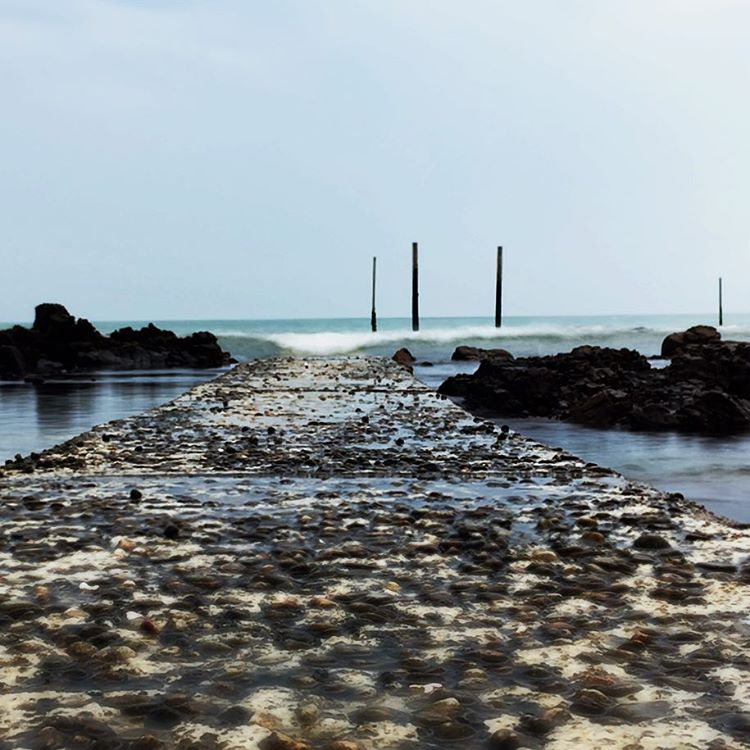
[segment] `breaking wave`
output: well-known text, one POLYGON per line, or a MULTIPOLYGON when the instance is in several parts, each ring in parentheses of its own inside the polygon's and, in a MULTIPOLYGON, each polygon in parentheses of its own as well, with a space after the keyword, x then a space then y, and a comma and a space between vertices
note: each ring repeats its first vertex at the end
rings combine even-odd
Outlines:
MULTIPOLYGON (((391 353, 402 346, 411 348, 419 356, 449 356, 456 345, 468 345, 507 348, 517 355, 559 352, 584 344, 634 348, 646 354, 656 353, 664 336, 680 328, 672 324, 652 326, 535 324, 523 325, 504 325, 500 330, 490 325, 465 325, 425 328, 418 332, 402 327, 380 330, 376 334, 367 330, 249 331, 228 328, 214 331, 233 354, 243 359, 280 354, 318 356, 355 354, 359 353, 376 354, 391 353)), ((722 330, 725 338, 750 338, 750 326, 727 326, 722 330)))

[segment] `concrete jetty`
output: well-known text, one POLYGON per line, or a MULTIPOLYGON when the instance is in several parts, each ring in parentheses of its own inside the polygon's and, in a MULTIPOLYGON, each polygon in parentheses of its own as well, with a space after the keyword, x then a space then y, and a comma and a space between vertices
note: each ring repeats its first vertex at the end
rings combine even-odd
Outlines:
POLYGON ((425 386, 391 361, 374 358, 268 360, 244 364, 154 410, 98 427, 44 453, 9 462, 0 472, 0 748, 348 750, 571 748, 726 750, 750 745, 750 533, 675 495, 663 493, 472 416, 425 386))

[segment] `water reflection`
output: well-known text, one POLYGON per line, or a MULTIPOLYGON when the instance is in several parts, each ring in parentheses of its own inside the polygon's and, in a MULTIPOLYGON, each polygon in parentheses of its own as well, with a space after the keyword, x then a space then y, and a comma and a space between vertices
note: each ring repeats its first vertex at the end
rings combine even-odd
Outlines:
POLYGON ((612 468, 626 476, 652 485, 667 491, 680 492, 690 499, 703 504, 714 512, 744 522, 750 522, 750 504, 748 496, 748 478, 750 474, 750 436, 716 437, 670 433, 643 433, 614 429, 599 429, 542 419, 510 419, 505 421, 518 431, 549 445, 558 446, 589 461, 612 468))
POLYGON ((33 391, 35 398, 36 421, 40 430, 61 431, 66 432, 77 423, 77 416, 97 413, 96 403, 99 399, 102 391, 101 387, 97 388, 98 383, 86 382, 72 382, 70 383, 49 383, 33 386, 33 391))
MULTIPOLYGON (((730 437, 712 437, 672 433, 644 433, 615 429, 600 429, 539 418, 495 420, 499 423, 506 422, 518 431, 547 445, 558 446, 584 459, 613 469, 632 479, 641 481, 666 491, 680 492, 688 498, 704 505, 714 512, 739 521, 750 523, 750 494, 748 482, 750 478, 750 435, 730 437)), ((432 368, 414 367, 417 377, 435 389, 448 377, 458 372, 471 373, 477 368, 477 362, 439 364, 432 368)))
POLYGON ((32 451, 39 451, 90 429, 93 425, 136 414, 170 400, 198 383, 211 379, 218 372, 202 370, 143 371, 100 373, 95 380, 88 378, 36 385, 0 382, 0 461, 20 453, 25 455, 32 451))

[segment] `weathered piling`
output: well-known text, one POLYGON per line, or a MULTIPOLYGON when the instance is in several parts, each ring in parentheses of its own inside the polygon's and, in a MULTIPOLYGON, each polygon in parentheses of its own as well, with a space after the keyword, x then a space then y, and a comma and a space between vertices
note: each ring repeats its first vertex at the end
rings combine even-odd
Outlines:
POLYGON ((502 246, 497 246, 497 253, 496 278, 495 301, 495 327, 499 328, 502 324, 502 293, 503 271, 503 250, 502 246))
POLYGON ((419 331, 419 305, 418 300, 419 296, 418 273, 418 243, 413 241, 412 246, 412 331, 419 331))
POLYGON ((719 326, 723 326, 723 286, 721 277, 719 277, 719 326))
POLYGON ((372 295, 371 318, 371 328, 372 332, 377 332, 376 299, 376 257, 373 257, 372 261, 372 295))

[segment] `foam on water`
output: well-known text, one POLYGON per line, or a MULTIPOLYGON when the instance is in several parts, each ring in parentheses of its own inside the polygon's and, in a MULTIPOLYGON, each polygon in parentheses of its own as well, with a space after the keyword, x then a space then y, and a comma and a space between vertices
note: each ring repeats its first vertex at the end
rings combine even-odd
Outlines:
MULTIPOLYGON (((498 343, 526 339, 553 342, 582 341, 593 337, 599 339, 616 339, 628 335, 645 334, 645 329, 623 329, 594 326, 569 327, 561 326, 506 326, 500 331, 493 326, 478 325, 427 329, 416 332, 406 329, 387 330, 374 333, 367 331, 340 332, 336 331, 302 332, 291 331, 251 336, 239 331, 215 330, 216 335, 226 339, 252 339, 270 342, 289 353, 315 355, 337 355, 357 352, 385 345, 404 345, 411 343, 457 345, 466 341, 480 341, 498 343)), ((648 331, 655 334, 660 331, 648 331)))
MULTIPOLYGON (((365 320, 337 321, 327 326, 327 321, 298 321, 293 325, 239 326, 215 325, 209 328, 235 356, 244 359, 281 354, 285 355, 324 356, 364 353, 373 354, 389 354, 401 347, 411 347, 417 356, 444 362, 457 345, 467 345, 508 348, 518 356, 555 353, 583 344, 634 348, 647 355, 658 353, 662 339, 670 333, 696 323, 699 319, 677 320, 664 316, 646 323, 628 318, 614 318, 603 322, 557 319, 510 319, 499 329, 483 322, 467 322, 465 318, 452 321, 427 319, 419 332, 412 331, 404 319, 383 320, 379 332, 373 334, 365 320)), ((724 338, 750 339, 750 324, 737 324, 721 328, 724 338)))

